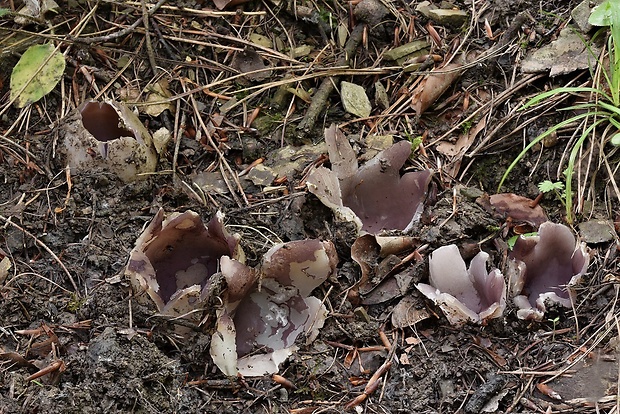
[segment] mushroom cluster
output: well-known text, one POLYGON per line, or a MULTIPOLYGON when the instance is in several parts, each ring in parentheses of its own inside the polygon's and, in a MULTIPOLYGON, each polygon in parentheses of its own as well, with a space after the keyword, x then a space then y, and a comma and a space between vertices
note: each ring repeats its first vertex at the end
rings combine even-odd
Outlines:
MULTIPOLYGON (((571 230, 566 226, 549 222, 541 224, 537 234, 532 236, 523 235, 518 238, 509 256, 506 273, 510 282, 511 295, 517 308, 517 317, 521 319, 539 321, 543 319, 547 304, 552 303, 570 308, 575 298, 575 285, 579 283, 589 264, 589 256, 585 244, 577 242, 571 230)), ((484 252, 478 253, 472 260, 468 270, 455 245, 441 246, 433 252, 429 260, 430 285, 424 284, 416 284, 417 289, 441 308, 451 324, 460 325, 469 321, 483 324, 488 319, 500 317, 505 309, 507 287, 502 274, 497 268, 488 273, 485 264, 489 256, 484 252)))
MULTIPOLYGON (((184 319, 197 325, 201 318, 213 277, 219 270, 226 282, 226 290, 223 295, 221 308, 217 312, 216 328, 211 341, 211 355, 217 366, 227 375, 257 376, 277 372, 281 363, 296 349, 294 343, 300 333, 305 333, 308 341, 314 340, 323 325, 327 312, 320 300, 309 294, 335 272, 338 259, 333 243, 316 240, 294 241, 273 246, 264 256, 260 266, 252 269, 244 264, 244 255, 239 245, 239 237, 228 233, 223 223, 223 215, 219 213, 205 226, 197 213, 191 211, 170 214, 166 219, 161 209, 138 239, 125 270, 138 300, 144 302, 150 297, 161 314, 184 319)), ((182 326, 178 333, 186 333, 182 326)))
POLYGON ((333 243, 313 239, 285 243, 274 246, 264 255, 262 263, 258 268, 252 269, 233 259, 222 257, 222 272, 227 282, 228 291, 224 298, 224 306, 218 314, 217 332, 212 337, 211 354, 216 364, 226 375, 258 376, 277 372, 279 364, 297 349, 294 344, 300 334, 305 333, 308 344, 314 340, 323 326, 327 312, 322 302, 309 294, 335 272, 338 259, 333 243))

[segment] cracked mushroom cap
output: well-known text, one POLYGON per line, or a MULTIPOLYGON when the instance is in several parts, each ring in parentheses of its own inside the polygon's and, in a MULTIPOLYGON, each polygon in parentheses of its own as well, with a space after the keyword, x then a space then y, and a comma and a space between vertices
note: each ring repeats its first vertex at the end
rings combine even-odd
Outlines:
POLYGON ((316 240, 303 240, 276 245, 266 253, 259 271, 255 271, 246 266, 224 258, 222 271, 232 291, 225 299, 223 310, 219 313, 217 331, 212 337, 211 354, 216 365, 227 375, 234 376, 238 372, 246 376, 256 376, 277 372, 280 364, 296 349, 293 343, 303 331, 308 341, 314 341, 328 313, 319 299, 308 295, 335 271, 338 260, 333 243, 316 240), (248 284, 252 279, 252 275, 260 275, 260 280, 248 284))
POLYGON ((219 213, 205 226, 198 214, 192 211, 181 213, 173 213, 164 219, 164 212, 161 208, 154 218, 138 239, 131 253, 126 270, 136 295, 146 292, 155 303, 160 313, 181 315, 191 311, 195 307, 201 292, 211 275, 218 271, 218 261, 225 255, 242 258, 242 252, 238 244, 238 237, 229 235, 223 224, 223 215, 219 213))
POLYGON ((66 154, 67 162, 72 169, 79 172, 108 171, 114 173, 125 182, 131 182, 145 177, 156 170, 157 162, 157 154, 152 137, 136 115, 123 103, 111 101, 86 101, 65 121, 61 129, 64 135, 62 148, 66 154))

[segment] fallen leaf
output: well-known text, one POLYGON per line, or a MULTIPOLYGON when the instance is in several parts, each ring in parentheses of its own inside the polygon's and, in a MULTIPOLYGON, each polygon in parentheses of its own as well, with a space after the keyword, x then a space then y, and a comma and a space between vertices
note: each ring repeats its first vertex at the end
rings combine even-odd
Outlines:
POLYGON ((458 139, 455 143, 445 142, 441 142, 437 145, 436 149, 445 155, 452 157, 457 157, 461 158, 473 143, 478 133, 486 127, 486 117, 483 117, 474 127, 470 128, 468 132, 460 135, 458 139))
MULTIPOLYGON (((394 307, 391 320, 394 328, 404 328, 413 326, 419 322, 430 317, 430 313, 424 308, 420 308, 415 299, 410 296, 406 296, 394 307)), ((409 339, 416 339, 414 338, 406 338, 409 339)))
POLYGON ((250 47, 246 47, 243 51, 239 51, 235 53, 231 66, 238 70, 241 73, 245 74, 246 78, 252 81, 261 81, 266 79, 270 76, 272 71, 267 69, 271 66, 265 64, 260 54, 250 47))
POLYGON ((39 100, 53 90, 60 80, 63 74, 65 67, 65 60, 63 55, 51 44, 46 44, 42 45, 35 45, 28 48, 17 63, 12 72, 10 83, 10 99, 13 100, 17 108, 22 108, 39 100))
POLYGON ((547 221, 547 217, 541 206, 537 204, 534 208, 530 206, 534 201, 528 198, 511 193, 502 193, 489 196, 485 194, 475 201, 495 217, 503 220, 510 217, 515 224, 526 223, 538 228, 543 223, 547 221))
POLYGON ((168 80, 162 79, 160 81, 150 86, 148 96, 145 101, 144 112, 149 115, 155 117, 159 115, 166 110, 174 112, 174 105, 170 102, 161 102, 170 98, 172 95, 169 89, 168 80))
POLYGON ((462 64, 452 63, 434 71, 430 72, 420 83, 413 92, 412 107, 416 112, 419 115, 426 111, 460 76, 462 72, 462 64))

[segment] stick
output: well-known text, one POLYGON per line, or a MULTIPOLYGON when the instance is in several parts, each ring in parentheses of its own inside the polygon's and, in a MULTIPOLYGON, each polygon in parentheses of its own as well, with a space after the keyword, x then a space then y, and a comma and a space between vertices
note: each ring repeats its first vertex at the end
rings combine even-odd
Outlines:
POLYGON ((16 228, 33 239, 36 243, 49 253, 54 259, 61 267, 68 277, 70 282, 75 290, 75 294, 79 296, 79 291, 73 277, 69 271, 59 258, 46 244, 39 240, 36 236, 20 226, 10 220, 10 218, 6 218, 0 215, 0 219, 6 223, 16 228))
MULTIPOLYGON (((323 80, 319 88, 313 98, 304 118, 297 128, 303 135, 309 134, 312 130, 319 116, 323 111, 327 105, 327 100, 335 88, 339 85, 340 81, 339 77, 328 77, 323 80)), ((362 37, 365 25, 359 22, 354 28, 344 47, 344 55, 336 62, 335 66, 349 66, 351 58, 355 53, 362 40, 362 37)))

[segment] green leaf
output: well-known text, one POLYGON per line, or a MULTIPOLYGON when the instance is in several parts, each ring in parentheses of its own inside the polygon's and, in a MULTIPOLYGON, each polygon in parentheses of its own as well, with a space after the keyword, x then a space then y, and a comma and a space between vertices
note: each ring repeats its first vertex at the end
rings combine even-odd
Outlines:
POLYGON ((546 193, 554 191, 562 191, 564 188, 564 184, 561 182, 553 182, 549 180, 546 180, 538 184, 538 188, 542 193, 546 193))
POLYGON ((602 96, 607 100, 611 101, 611 97, 605 94, 603 90, 598 88, 584 87, 561 87, 545 92, 541 93, 537 95, 524 104, 521 110, 527 109, 531 107, 539 104, 549 98, 556 95, 564 93, 582 94, 583 93, 591 93, 602 96))
POLYGON ((44 45, 35 45, 28 48, 12 71, 10 83, 10 99, 14 100, 16 108, 22 108, 39 100, 53 90, 60 80, 63 74, 65 67, 65 59, 61 52, 55 51, 53 44, 46 44, 44 45))
POLYGON ((538 235, 538 232, 533 232, 529 233, 523 233, 525 234, 511 236, 506 242, 510 250, 513 250, 514 246, 519 238, 519 237, 523 238, 534 237, 538 235))
POLYGON ((594 26, 611 26, 612 8, 614 6, 614 2, 616 7, 618 6, 617 1, 607 0, 599 5, 593 8, 593 9, 588 20, 589 23, 594 26))
POLYGON ((422 136, 418 136, 414 138, 409 137, 409 141, 411 142, 412 147, 412 151, 416 151, 423 142, 423 138, 422 136))
POLYGON ((620 146, 620 132, 619 134, 615 134, 611 139, 611 144, 617 147, 620 146))
POLYGON ((522 150, 508 167, 501 179, 496 191, 499 192, 505 180, 506 180, 510 173, 525 156, 529 150, 543 140, 547 136, 560 129, 577 121, 593 116, 595 117, 600 115, 607 116, 610 114, 603 112, 587 112, 578 114, 553 126, 535 138, 522 150))
POLYGON ((10 11, 12 10, 4 8, 0 8, 0 17, 2 17, 12 12, 10 11))
POLYGON ((506 240, 507 245, 510 250, 513 250, 515 244, 519 237, 518 235, 513 235, 515 236, 511 236, 508 240, 506 240))

